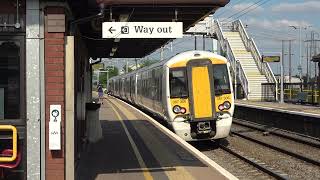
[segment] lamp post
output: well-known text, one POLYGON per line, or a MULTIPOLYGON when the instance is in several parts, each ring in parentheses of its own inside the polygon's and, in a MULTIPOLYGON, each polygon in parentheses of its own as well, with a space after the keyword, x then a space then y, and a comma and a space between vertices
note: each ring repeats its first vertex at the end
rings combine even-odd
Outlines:
POLYGON ((296 29, 294 30, 299 29, 299 66, 298 68, 300 81, 302 82, 302 67, 301 52, 301 26, 295 26, 291 25, 293 26, 288 26, 293 28, 296 29))
POLYGON ((293 28, 296 29, 294 30, 299 29, 299 66, 298 68, 299 72, 299 76, 301 83, 302 81, 302 54, 301 39, 301 34, 302 28, 306 30, 308 27, 312 27, 310 26, 304 27, 300 26, 296 26, 292 25, 293 26, 288 26, 293 28))

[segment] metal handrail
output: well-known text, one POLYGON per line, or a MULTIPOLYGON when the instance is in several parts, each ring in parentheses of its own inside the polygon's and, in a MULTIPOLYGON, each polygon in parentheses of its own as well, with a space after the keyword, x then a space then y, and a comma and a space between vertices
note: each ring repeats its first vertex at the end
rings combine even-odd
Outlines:
POLYGON ((239 78, 240 82, 244 90, 244 92, 246 96, 247 99, 248 97, 248 95, 250 91, 248 78, 247 77, 246 73, 244 71, 242 66, 240 62, 238 60, 238 64, 239 70, 238 69, 239 78))
POLYGON ((234 22, 233 21, 234 27, 235 29, 239 31, 241 37, 244 43, 246 48, 251 52, 260 72, 266 76, 268 81, 269 82, 276 83, 277 81, 268 63, 263 63, 262 61, 262 57, 253 39, 249 37, 241 21, 242 20, 238 20, 234 22))
POLYGON ((249 82, 247 76, 244 71, 242 65, 236 59, 232 48, 229 42, 224 36, 222 32, 221 25, 218 20, 215 20, 214 22, 215 26, 215 30, 217 37, 218 41, 219 41, 223 51, 226 52, 227 58, 231 65, 233 71, 235 75, 235 77, 239 76, 240 84, 242 85, 246 98, 247 98, 250 91, 249 86, 249 82), (236 70, 239 69, 238 71, 236 70))

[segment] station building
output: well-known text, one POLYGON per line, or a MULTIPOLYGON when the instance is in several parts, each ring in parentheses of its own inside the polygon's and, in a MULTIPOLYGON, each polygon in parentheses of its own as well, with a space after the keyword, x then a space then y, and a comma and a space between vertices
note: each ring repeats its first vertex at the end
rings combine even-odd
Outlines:
MULTIPOLYGON (((91 66, 90 57, 94 59, 101 57, 142 57, 152 52, 170 40, 165 38, 161 39, 129 39, 125 40, 115 39, 102 39, 101 23, 105 21, 142 21, 151 22, 162 21, 166 22, 181 21, 184 25, 183 29, 186 30, 208 15, 227 4, 228 0, 171 0, 146 1, 138 0, 134 1, 124 0, 114 1, 100 0, 1 0, 0 5, 0 125, 13 125, 17 130, 16 158, 12 162, 0 161, 0 168, 4 175, 10 174, 7 179, 50 180, 61 180, 66 179, 71 180, 75 178, 77 162, 81 159, 81 155, 86 139, 85 125, 86 121, 86 111, 85 104, 92 101, 91 92, 91 66), (112 53, 112 47, 117 47, 117 51, 112 53), (54 128, 58 129, 56 137, 54 133, 54 128), (59 138, 49 140, 55 137, 59 138)), ((1 133, 0 138, 2 151, 6 149, 12 150, 12 140, 1 133)), ((0 131, 12 131, 4 126, 0 131)))

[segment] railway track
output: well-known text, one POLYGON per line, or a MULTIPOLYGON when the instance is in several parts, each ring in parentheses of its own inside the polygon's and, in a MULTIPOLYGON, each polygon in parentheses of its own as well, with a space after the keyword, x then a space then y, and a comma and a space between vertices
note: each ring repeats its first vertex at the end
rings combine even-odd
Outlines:
POLYGON ((275 146, 271 144, 269 144, 264 142, 239 133, 232 131, 232 135, 233 134, 240 137, 248 140, 259 144, 272 149, 280 152, 291 156, 296 158, 318 166, 320 166, 320 161, 313 159, 310 158, 294 152, 292 152, 286 149, 275 146))
POLYGON ((241 153, 238 152, 234 149, 221 144, 218 146, 226 152, 238 158, 256 168, 272 177, 276 179, 282 180, 286 180, 289 179, 287 174, 281 172, 281 171, 273 169, 273 168, 266 165, 266 163, 261 162, 252 158, 246 156, 241 153))
POLYGON ((259 124, 244 120, 234 118, 232 123, 238 125, 253 129, 260 131, 267 134, 271 134, 276 136, 288 139, 296 142, 301 143, 312 146, 313 147, 320 148, 320 139, 315 137, 309 136, 302 134, 297 133, 284 130, 272 127, 268 127, 264 125, 259 124))
MULTIPOLYGON (((320 166, 320 162, 318 159, 305 156, 300 153, 297 153, 287 149, 259 140, 256 138, 251 137, 240 132, 237 132, 233 130, 231 132, 232 134, 240 137, 245 139, 272 149, 288 155, 306 162, 313 164, 317 166, 320 166)), ((286 132, 287 134, 277 132, 273 131, 267 131, 273 135, 283 138, 306 145, 310 146, 314 148, 319 148, 320 144, 310 141, 311 140, 316 140, 312 137, 309 141, 304 139, 291 137, 289 132, 286 132)), ((264 129, 260 128, 255 125, 250 125, 250 123, 244 123, 236 119, 235 124, 242 126, 244 126, 247 128, 251 128, 260 131, 264 131, 264 129)))

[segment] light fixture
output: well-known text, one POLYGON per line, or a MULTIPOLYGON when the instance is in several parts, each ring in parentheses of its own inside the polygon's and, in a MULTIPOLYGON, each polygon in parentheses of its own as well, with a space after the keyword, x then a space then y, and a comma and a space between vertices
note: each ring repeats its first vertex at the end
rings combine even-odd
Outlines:
POLYGON ((112 50, 113 53, 117 51, 117 47, 113 47, 112 50))
POLYGON ((110 57, 114 56, 114 53, 112 51, 110 54, 110 57))
POLYGON ((115 37, 114 42, 120 42, 120 38, 116 38, 115 37))

